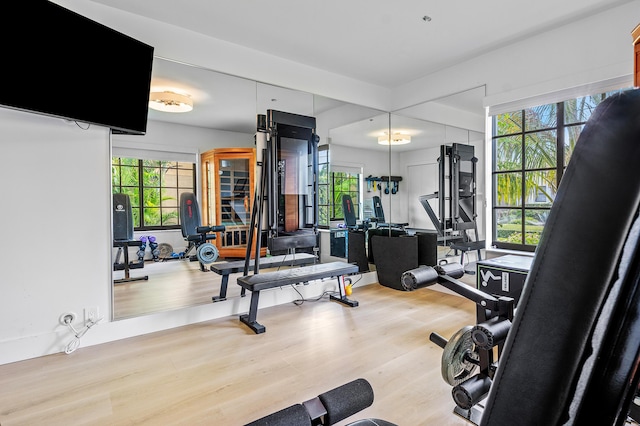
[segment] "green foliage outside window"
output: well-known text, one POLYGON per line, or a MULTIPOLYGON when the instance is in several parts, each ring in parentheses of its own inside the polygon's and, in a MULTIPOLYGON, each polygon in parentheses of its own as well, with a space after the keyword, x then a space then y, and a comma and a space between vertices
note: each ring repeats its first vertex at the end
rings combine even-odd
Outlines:
POLYGON ((570 159, 582 128, 598 104, 615 92, 610 92, 501 114, 494 117, 493 154, 493 179, 494 241, 499 247, 503 242, 507 248, 535 247, 538 243, 547 217, 555 198, 562 175, 570 159))
POLYGON ((153 229, 171 229, 179 227, 179 197, 182 192, 195 192, 195 163, 172 162, 113 157, 112 162, 112 187, 114 193, 124 193, 129 195, 132 207, 134 221, 136 230, 153 229))

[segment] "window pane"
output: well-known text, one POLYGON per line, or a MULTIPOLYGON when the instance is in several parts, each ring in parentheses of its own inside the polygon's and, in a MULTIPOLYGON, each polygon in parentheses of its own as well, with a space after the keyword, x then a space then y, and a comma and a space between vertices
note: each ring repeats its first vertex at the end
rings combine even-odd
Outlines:
POLYGON ((324 184, 328 183, 329 171, 329 165, 325 163, 326 164, 319 164, 319 168, 318 172, 319 178, 318 180, 319 184, 324 184))
POLYGON ((163 208, 162 211, 162 226, 178 225, 178 209, 177 207, 175 208, 163 208))
POLYGON ((162 168, 162 186, 175 187, 177 187, 178 183, 178 176, 177 178, 178 171, 174 168, 162 168))
POLYGON ((144 221, 143 226, 161 226, 161 217, 159 208, 155 208, 145 207, 144 210, 144 221))
POLYGON ((121 168, 116 165, 112 165, 112 172, 111 170, 112 178, 112 185, 114 188, 120 186, 121 178, 120 173, 120 169, 121 168))
POLYGON ((557 134, 555 130, 551 131, 542 131, 526 135, 525 140, 525 169, 534 169, 555 167, 557 160, 557 134))
POLYGON ((548 104, 531 108, 525 110, 525 131, 529 131, 557 127, 557 108, 556 104, 548 104))
POLYGON ((168 189, 163 187, 162 192, 161 205, 163 208, 170 207, 178 207, 177 189, 171 188, 168 189))
POLYGON ((120 185, 125 186, 138 186, 138 167, 121 166, 120 171, 120 185))
POLYGON ((508 136, 495 139, 495 146, 494 150, 496 159, 495 164, 495 171, 522 170, 522 136, 508 136))
POLYGON ((120 164, 124 166, 124 165, 131 166, 138 166, 139 161, 138 159, 130 158, 120 158, 120 164))
POLYGON ((322 185, 318 187, 319 193, 319 204, 322 205, 327 205, 329 204, 328 191, 328 186, 326 185, 322 185))
POLYGON ((160 167, 144 167, 143 170, 143 183, 142 183, 144 187, 160 187, 160 167))
POLYGON ((140 209, 137 207, 132 207, 132 214, 133 218, 134 228, 140 226, 140 209))
POLYGON ((496 225, 496 237, 497 241, 518 244, 522 244, 522 212, 518 209, 495 209, 496 225))
POLYGON ((143 208, 154 207, 160 207, 160 188, 145 188, 144 193, 144 201, 143 208))
POLYGON ((520 206, 522 203, 522 173, 502 173, 495 175, 495 188, 494 197, 496 206, 520 206))
POLYGON ((576 126, 565 127, 564 148, 564 166, 566 167, 570 160, 581 132, 585 125, 576 125, 576 126))
POLYGON ((550 209, 525 209, 525 239, 524 244, 529 245, 539 245, 540 237, 549 214, 550 209))
POLYGON ((552 170, 547 170, 526 172, 525 175, 526 182, 525 186, 526 192, 526 206, 529 207, 533 206, 538 207, 550 207, 555 198, 557 190, 556 175, 556 169, 552 170))
POLYGON ((136 187, 123 187, 121 193, 123 193, 129 195, 130 201, 132 207, 138 207, 140 206, 139 193, 139 189, 136 187))
POLYGON ((598 104, 604 99, 604 95, 600 94, 601 95, 588 96, 570 100, 564 102, 564 116, 566 124, 582 123, 587 121, 598 104))
POLYGON ((498 115, 495 119, 496 128, 496 132, 495 136, 498 136, 519 133, 523 130, 522 123, 523 121, 522 116, 522 112, 520 109, 519 111, 511 112, 498 115))
POLYGON ((177 172, 177 186, 183 188, 194 188, 194 177, 192 169, 179 169, 177 172))

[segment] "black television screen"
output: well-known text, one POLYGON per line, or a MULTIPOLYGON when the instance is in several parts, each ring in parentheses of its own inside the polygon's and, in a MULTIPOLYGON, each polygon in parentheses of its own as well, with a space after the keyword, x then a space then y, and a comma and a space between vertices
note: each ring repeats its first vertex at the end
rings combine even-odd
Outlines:
POLYGON ((0 16, 0 29, 2 65, 0 69, 0 75, 3 85, 0 95, 0 105, 12 108, 108 127, 121 133, 142 134, 146 132, 149 96, 154 47, 148 45, 63 7, 45 0, 9 2, 0 16))

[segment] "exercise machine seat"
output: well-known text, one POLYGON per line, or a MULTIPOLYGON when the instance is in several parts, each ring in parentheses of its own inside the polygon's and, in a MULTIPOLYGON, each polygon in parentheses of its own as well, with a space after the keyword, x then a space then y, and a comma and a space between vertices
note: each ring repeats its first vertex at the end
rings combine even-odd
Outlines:
MULTIPOLYGON (((185 256, 189 256, 190 251, 194 249, 198 250, 200 246, 216 238, 215 232, 224 230, 224 226, 202 226, 199 206, 195 194, 190 192, 181 193, 180 200, 180 212, 181 230, 183 237, 187 242, 187 247, 185 250, 185 256)), ((212 245, 208 244, 212 253, 211 257, 213 262, 217 257, 217 249, 212 245)), ((204 264, 196 255, 190 257, 191 261, 199 260, 200 268, 202 271, 206 271, 204 264)))
POLYGON ((113 247, 119 248, 113 266, 114 271, 124 270, 124 278, 114 280, 114 283, 121 283, 140 280, 147 280, 149 276, 130 277, 130 269, 144 268, 144 261, 132 262, 129 261, 129 247, 140 247, 142 243, 140 240, 134 240, 134 228, 132 208, 129 196, 127 194, 117 193, 112 195, 113 209, 113 247), (118 261, 123 253, 123 262, 118 261))
POLYGON ((640 344, 640 253, 640 223, 638 216, 640 197, 640 90, 630 90, 605 99, 596 109, 584 127, 562 180, 546 224, 484 408, 480 425, 550 425, 571 424, 624 425, 627 411, 638 387, 638 360, 640 344))
POLYGON ((346 227, 350 229, 355 229, 357 226, 355 211, 352 200, 351 196, 347 194, 343 194, 342 199, 342 206, 344 219, 346 227))

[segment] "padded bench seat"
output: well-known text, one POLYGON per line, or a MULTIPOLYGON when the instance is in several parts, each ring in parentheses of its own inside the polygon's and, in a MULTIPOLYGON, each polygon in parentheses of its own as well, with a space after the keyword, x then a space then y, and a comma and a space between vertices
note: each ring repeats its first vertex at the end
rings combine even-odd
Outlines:
MULTIPOLYGON (((285 266, 296 266, 312 264, 316 262, 317 258, 315 255, 306 253, 296 253, 276 256, 262 257, 258 259, 258 268, 271 268, 285 266)), ((226 300, 226 296, 229 276, 232 273, 244 272, 245 260, 219 262, 215 263, 210 266, 210 270, 215 273, 222 276, 220 295, 212 298, 213 302, 226 300)), ((255 259, 250 259, 249 264, 249 268, 253 270, 255 266, 255 259)), ((244 296, 246 290, 243 286, 240 296, 244 296)))
POLYGON ((314 280, 333 277, 338 277, 339 281, 338 285, 339 289, 340 297, 334 296, 330 299, 338 301, 352 307, 358 306, 358 302, 350 300, 346 297, 343 276, 358 273, 359 269, 357 265, 337 261, 327 263, 304 266, 288 269, 245 276, 238 278, 237 283, 244 289, 251 291, 250 309, 249 314, 240 315, 240 321, 249 326, 257 335, 266 331, 265 327, 256 321, 260 291, 277 287, 307 282, 314 280))

